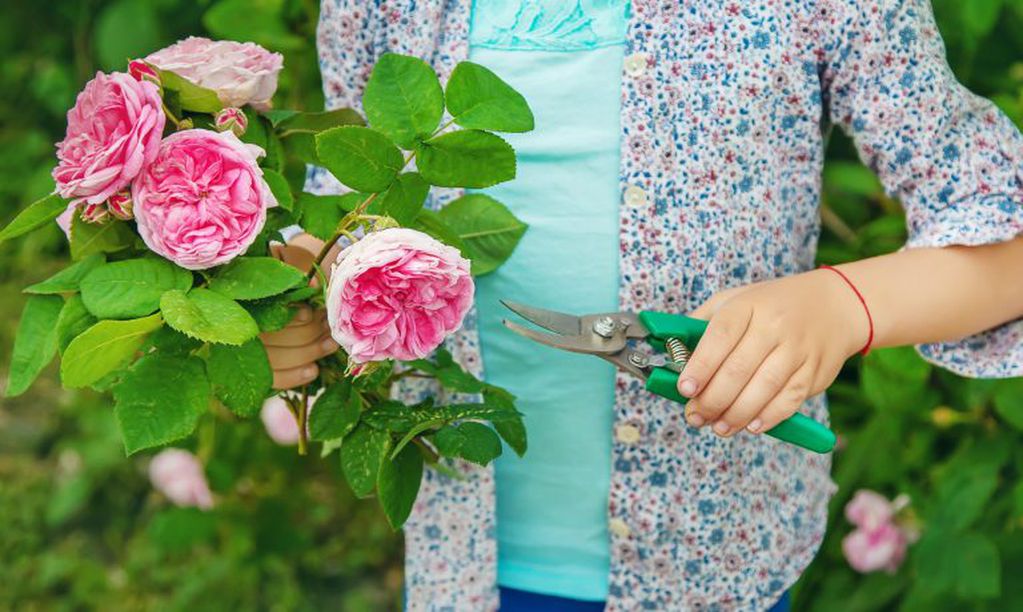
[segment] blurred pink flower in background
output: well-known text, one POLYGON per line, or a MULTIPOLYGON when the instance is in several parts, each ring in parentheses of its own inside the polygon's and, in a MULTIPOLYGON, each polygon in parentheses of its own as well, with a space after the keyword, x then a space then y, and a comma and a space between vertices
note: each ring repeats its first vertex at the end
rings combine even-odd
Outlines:
POLYGON ((201 86, 215 91, 224 106, 240 107, 248 103, 260 111, 269 109, 271 99, 277 88, 279 73, 283 66, 283 56, 269 51, 253 43, 241 43, 233 41, 215 41, 200 37, 189 37, 146 57, 145 61, 165 71, 170 71, 201 86))
POLYGON ((459 328, 473 300, 474 288, 469 262, 458 251, 419 231, 403 228, 390 228, 369 234, 341 252, 335 261, 327 292, 327 313, 332 335, 356 363, 393 359, 410 360, 427 357, 449 335, 459 328))
POLYGON ((196 507, 204 510, 212 508, 213 504, 212 494, 207 483, 203 467, 196 456, 184 449, 168 448, 155 455, 149 464, 149 477, 153 486, 177 506, 186 507, 196 507))
MULTIPOLYGON (((294 415, 289 408, 285 399, 279 395, 266 399, 261 409, 260 416, 269 437, 279 445, 288 446, 297 444, 299 440, 299 429, 294 415)), ((323 393, 324 389, 320 389, 318 393, 308 398, 307 409, 307 415, 315 401, 323 393)), ((294 398, 296 394, 289 394, 294 398)))
POLYGON ((138 81, 126 73, 97 74, 79 94, 74 107, 67 114, 67 128, 64 140, 57 144, 58 163, 53 172, 58 194, 77 205, 83 202, 98 205, 128 186, 144 167, 156 157, 166 121, 158 88, 154 83, 138 81))
POLYGON ((132 186, 133 208, 140 235, 151 250, 189 270, 205 269, 225 263, 246 251, 264 226, 267 208, 276 206, 276 201, 265 181, 256 159, 264 154, 262 148, 241 142, 232 132, 217 132, 200 129, 190 129, 173 133, 163 140, 156 158, 136 179, 132 186))
POLYGON ((842 540, 843 553, 852 568, 862 573, 884 570, 893 574, 904 560, 908 546, 918 538, 915 529, 900 524, 895 520, 899 512, 909 505, 909 497, 903 494, 891 501, 876 492, 868 490, 858 490, 845 508, 845 517, 857 527, 842 540))

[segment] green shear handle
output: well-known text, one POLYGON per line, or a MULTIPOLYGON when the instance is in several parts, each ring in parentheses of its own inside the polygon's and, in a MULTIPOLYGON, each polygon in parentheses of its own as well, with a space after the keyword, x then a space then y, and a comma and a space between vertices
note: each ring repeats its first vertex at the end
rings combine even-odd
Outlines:
MULTIPOLYGON (((665 351, 665 341, 675 337, 689 347, 695 347, 707 328, 707 321, 677 315, 648 311, 639 312, 639 319, 649 332, 647 342, 660 351, 665 351)), ((836 436, 832 431, 822 424, 800 413, 796 413, 765 433, 781 440, 818 453, 826 453, 832 451, 836 443, 836 436)), ((667 368, 654 367, 646 382, 646 390, 684 405, 687 400, 678 393, 677 386, 679 374, 667 368)))

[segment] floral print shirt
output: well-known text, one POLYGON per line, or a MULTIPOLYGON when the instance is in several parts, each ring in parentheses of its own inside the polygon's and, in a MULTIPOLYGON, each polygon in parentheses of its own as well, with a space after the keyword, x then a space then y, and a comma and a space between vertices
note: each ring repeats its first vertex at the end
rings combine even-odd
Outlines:
MULTIPOLYGON (((950 70, 928 0, 632 0, 622 87, 619 245, 621 310, 690 311, 718 290, 808 270, 814 265, 825 138, 834 124, 853 136, 862 158, 906 209, 910 247, 983 244, 1011 239, 1023 232, 1023 138, 1002 112, 958 84, 950 70)), ((719 437, 687 426, 678 405, 647 393, 640 382, 623 374, 617 378, 612 476, 608 512, 611 547, 609 610, 751 610, 768 608, 802 574, 823 539, 832 484, 829 459, 762 436, 719 437)), ((456 481, 428 471, 415 510, 405 529, 407 608, 416 611, 497 610, 493 470, 463 467, 469 477, 456 481)), ((387 51, 416 55, 433 64, 444 78, 466 54, 471 0, 322 0, 318 45, 328 106, 356 106, 375 59, 387 51)), ((1023 375, 1023 325, 1014 322, 969 339, 920 347, 926 358, 969 376, 1023 375)), ((462 365, 482 375, 473 317, 451 341, 462 365)), ((321 192, 341 189, 329 175, 314 170, 307 188, 321 192)), ((820 421, 827 418, 823 397, 808 400, 803 411, 820 421)), ((437 207, 456 194, 448 191, 435 199, 437 207)), ((429 389, 405 389, 410 396, 429 389)))

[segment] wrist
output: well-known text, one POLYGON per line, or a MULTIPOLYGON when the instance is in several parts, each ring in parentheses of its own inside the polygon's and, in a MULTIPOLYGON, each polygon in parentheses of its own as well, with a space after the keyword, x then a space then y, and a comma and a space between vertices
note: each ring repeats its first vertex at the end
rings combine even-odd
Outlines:
POLYGON ((869 305, 857 285, 855 279, 850 276, 846 270, 830 266, 822 266, 811 274, 816 274, 823 286, 828 287, 826 292, 831 298, 826 302, 834 314, 836 336, 842 339, 840 343, 844 356, 848 358, 858 353, 865 355, 871 349, 874 339, 874 325, 869 305))

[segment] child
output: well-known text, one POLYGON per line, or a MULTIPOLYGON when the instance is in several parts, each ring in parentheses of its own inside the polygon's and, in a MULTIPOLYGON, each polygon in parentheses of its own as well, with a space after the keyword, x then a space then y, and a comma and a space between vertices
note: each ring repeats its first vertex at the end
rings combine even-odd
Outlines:
MULTIPOLYGON (((1022 269, 1023 139, 1006 117, 954 81, 928 0, 796 0, 789 2, 601 0, 323 0, 318 42, 328 107, 357 106, 372 62, 385 51, 417 55, 446 74, 466 57, 484 64, 525 94, 536 115, 536 131, 510 139, 521 157, 517 180, 490 190, 531 227, 505 267, 478 282, 478 317, 453 342, 461 363, 517 394, 530 431, 530 451, 524 459, 509 457, 461 482, 429 472, 406 532, 407 605, 410 610, 764 610, 776 606, 809 563, 823 538, 831 492, 830 460, 758 435, 798 409, 823 422, 827 413, 822 394, 849 356, 869 348, 917 343, 927 358, 968 376, 1020 375, 1023 286, 1014 280, 1022 269), (498 297, 573 312, 661 310, 710 319, 709 327, 679 382, 687 413, 597 360, 546 350, 501 330, 498 297), (852 135, 864 160, 906 209, 910 243, 899 253, 813 272, 824 145, 831 124, 852 135)), ((332 347, 309 342, 322 336, 321 318, 309 312, 303 321, 267 340, 280 388, 300 384, 316 375, 312 360, 332 347)), ((310 187, 321 192, 340 188, 317 171, 310 187)))

